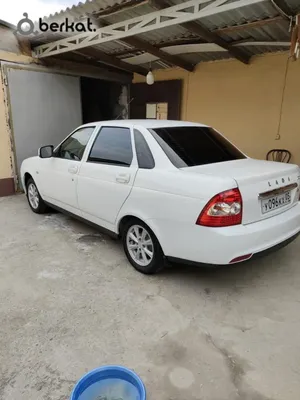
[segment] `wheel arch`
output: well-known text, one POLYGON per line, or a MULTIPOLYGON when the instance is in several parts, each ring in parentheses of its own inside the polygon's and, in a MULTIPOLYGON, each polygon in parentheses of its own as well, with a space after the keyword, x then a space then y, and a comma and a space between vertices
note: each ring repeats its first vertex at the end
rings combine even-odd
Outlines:
POLYGON ((121 238, 123 231, 123 230, 126 224, 129 220, 134 219, 139 220, 148 226, 153 232, 156 236, 156 233, 154 229, 153 230, 151 224, 147 223, 150 221, 148 221, 144 218, 134 213, 128 213, 130 214, 126 214, 119 218, 118 222, 117 223, 117 233, 121 238))
POLYGON ((117 233, 119 237, 122 237, 122 231, 124 228, 126 223, 131 219, 135 219, 139 220, 148 226, 153 233, 156 237, 164 253, 164 247, 161 239, 161 235, 159 234, 159 230, 157 226, 153 223, 153 220, 145 218, 143 218, 143 216, 138 215, 135 213, 129 213, 120 217, 117 222, 117 233))
POLYGON ((28 172, 26 171, 23 176, 22 178, 23 188, 26 194, 27 190, 27 183, 30 178, 33 179, 32 175, 28 172))

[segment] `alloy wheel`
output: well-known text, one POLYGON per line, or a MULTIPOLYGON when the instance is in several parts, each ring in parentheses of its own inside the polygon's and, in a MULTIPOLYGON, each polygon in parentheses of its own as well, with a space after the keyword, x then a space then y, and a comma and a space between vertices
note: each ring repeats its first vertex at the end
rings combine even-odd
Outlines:
POLYGON ((139 265, 144 267, 149 265, 153 259, 154 253, 154 247, 153 242, 149 233, 143 226, 138 225, 134 225, 130 227, 127 233, 126 242, 127 248, 130 255, 133 260, 139 265))
POLYGON ((32 208, 36 210, 39 206, 39 194, 36 187, 33 183, 30 183, 28 187, 28 196, 29 202, 32 207, 32 208))

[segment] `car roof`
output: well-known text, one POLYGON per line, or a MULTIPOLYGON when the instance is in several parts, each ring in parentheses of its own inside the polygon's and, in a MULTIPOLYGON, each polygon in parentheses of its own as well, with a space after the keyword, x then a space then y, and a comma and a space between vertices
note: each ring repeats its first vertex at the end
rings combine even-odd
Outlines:
POLYGON ((133 127, 156 128, 171 127, 197 126, 207 127, 207 125, 196 123, 184 121, 172 120, 167 120, 145 119, 125 119, 123 120, 119 120, 97 121, 82 125, 81 127, 92 126, 97 125, 110 126, 133 127))

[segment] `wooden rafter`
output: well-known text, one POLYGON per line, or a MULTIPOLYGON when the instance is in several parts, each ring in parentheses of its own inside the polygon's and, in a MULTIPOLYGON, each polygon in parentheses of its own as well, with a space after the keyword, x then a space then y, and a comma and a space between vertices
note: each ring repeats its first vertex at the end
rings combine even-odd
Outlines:
POLYGON ((182 45, 195 44, 206 43, 206 41, 201 38, 197 37, 183 37, 181 38, 170 40, 166 42, 162 42, 155 44, 155 47, 161 48, 166 47, 177 45, 182 45))
MULTIPOLYGON (((183 37, 165 42, 154 43, 153 46, 158 49, 162 49, 164 51, 169 47, 179 45, 183 45, 181 46, 192 44, 199 44, 208 43, 201 38, 194 37, 186 38, 183 37)), ((112 53, 116 56, 124 57, 125 56, 129 54, 137 53, 141 53, 144 51, 138 48, 132 47, 131 48, 123 49, 112 53)))
POLYGON ((282 16, 276 16, 276 17, 264 19, 265 20, 259 20, 251 22, 244 23, 239 25, 230 26, 214 30, 213 32, 218 34, 223 33, 227 33, 239 31, 246 29, 259 27, 267 25, 273 23, 278 22, 285 21, 285 18, 282 16))
POLYGON ((125 56, 129 54, 137 53, 141 52, 141 50, 133 48, 127 48, 125 49, 117 50, 113 52, 113 55, 116 56, 120 57, 125 56))
POLYGON ((191 72, 194 70, 194 66, 190 63, 184 60, 178 56, 171 55, 156 47, 150 43, 135 37, 129 37, 122 41, 138 49, 141 49, 157 57, 163 61, 172 64, 188 71, 191 72))
MULTIPOLYGON (((171 54, 181 54, 184 50, 184 54, 201 53, 226 53, 227 51, 214 43, 207 43, 194 44, 186 45, 185 46, 177 45, 169 47, 164 48, 165 51, 171 54)), ((237 46, 241 47, 246 46, 246 47, 253 46, 272 46, 280 48, 283 50, 287 50, 290 46, 290 42, 258 41, 243 41, 235 41, 233 46, 237 46)), ((133 56, 131 56, 123 60, 131 64, 138 65, 143 64, 151 62, 158 61, 158 57, 156 57, 147 53, 141 54, 133 56)))
POLYGON ((96 60, 104 64, 108 65, 130 72, 138 73, 138 74, 146 76, 148 72, 145 68, 138 66, 134 66, 127 63, 123 61, 116 57, 107 54, 97 49, 93 48, 83 48, 85 49, 81 49, 76 53, 89 57, 94 60, 96 60))
MULTIPOLYGON (((194 71, 194 66, 190 63, 184 60, 178 56, 171 55, 161 50, 155 46, 150 43, 136 37, 132 36, 123 39, 120 41, 134 48, 145 51, 159 58, 163 61, 180 67, 190 72, 194 71)), ((109 25, 102 17, 97 23, 99 27, 104 27, 109 25)))
MULTIPOLYGON (((187 22, 180 25, 189 31, 198 35, 209 42, 217 44, 221 47, 225 49, 234 57, 243 63, 248 64, 251 58, 246 53, 239 49, 234 48, 222 38, 218 36, 218 34, 210 31, 206 28, 199 24, 194 21, 190 21, 192 22, 187 22)), ((154 8, 158 10, 165 9, 171 6, 164 0, 149 0, 149 4, 154 8)))
POLYGON ((297 60, 299 58, 300 54, 300 14, 296 16, 296 19, 295 26, 293 27, 291 39, 291 46, 290 51, 291 57, 295 60, 297 60))
POLYGON ((237 59, 242 62, 246 64, 248 64, 250 60, 250 56, 244 53, 242 50, 233 48, 230 44, 220 37, 215 33, 211 32, 202 26, 195 22, 189 22, 181 25, 183 26, 183 27, 192 32, 197 34, 205 39, 209 42, 210 42, 214 43, 227 50, 229 54, 230 54, 237 59))
POLYGON ((59 69, 65 66, 69 71, 78 72, 83 76, 89 76, 84 73, 85 70, 96 77, 101 74, 110 80, 115 81, 119 81, 122 76, 124 81, 130 82, 132 78, 132 73, 127 73, 124 71, 120 71, 120 69, 110 68, 98 62, 92 60, 88 60, 84 57, 73 53, 64 53, 59 58, 53 57, 49 57, 44 59, 40 61, 42 65, 54 67, 59 69))
MULTIPOLYGON (((183 37, 165 42, 161 42, 153 44, 156 48, 160 49, 166 47, 177 45, 198 44, 207 42, 202 39, 197 37, 186 37, 188 38, 183 37)), ((119 57, 125 56, 129 54, 142 52, 141 51, 143 50, 133 47, 127 47, 129 48, 114 51, 112 54, 119 57)), ((247 41, 249 40, 248 38, 247 41)))

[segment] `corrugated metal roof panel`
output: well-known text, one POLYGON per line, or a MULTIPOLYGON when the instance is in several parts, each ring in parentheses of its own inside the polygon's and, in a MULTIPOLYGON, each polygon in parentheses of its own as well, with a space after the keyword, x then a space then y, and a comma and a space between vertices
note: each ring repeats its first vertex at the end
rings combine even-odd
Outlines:
POLYGON ((299 0, 285 0, 285 1, 289 7, 293 12, 295 14, 299 12, 300 12, 300 4, 299 0))
MULTIPOLYGON (((226 52, 204 52, 202 53, 197 53, 181 54, 180 57, 185 60, 195 65, 201 62, 207 62, 224 60, 234 58, 226 52)), ((243 46, 244 51, 250 56, 252 56, 267 53, 274 53, 287 51, 287 47, 277 46, 243 46)), ((163 68, 159 61, 151 62, 151 68, 155 69, 163 68)), ((146 68, 149 68, 149 63, 145 63, 145 64, 140 65, 146 68)))
POLYGON ((128 49, 130 51, 131 48, 128 46, 116 41, 113 41, 109 42, 105 42, 91 47, 102 51, 104 52, 111 53, 121 51, 128 49))
MULTIPOLYGON (((146 53, 144 51, 135 49, 130 52, 129 52, 124 55, 118 56, 118 58, 123 59, 129 58, 132 57, 146 53)), ((112 55, 114 55, 113 52, 112 55)))
MULTIPOLYGON (((270 18, 278 16, 278 11, 269 0, 260 3, 242 7, 238 9, 220 13, 206 18, 203 18, 198 22, 209 30, 214 30, 229 26, 260 20, 266 18, 270 18)), ((288 21, 278 21, 268 25, 220 34, 227 42, 242 40, 277 41, 289 41, 290 37, 288 21)), ((184 37, 198 37, 179 25, 169 27, 137 35, 141 39, 154 43, 160 43, 163 37, 165 42, 184 37)), ((151 6, 144 4, 126 11, 121 12, 105 18, 109 23, 113 23, 145 14, 154 11, 151 6)), ((178 4, 182 3, 182 0, 170 0, 170 5, 178 4)))
MULTIPOLYGON (((143 40, 151 42, 152 44, 161 42, 162 40, 165 41, 176 40, 174 39, 185 37, 194 37, 197 35, 194 35, 186 29, 178 25, 174 25, 169 27, 160 29, 137 35, 137 37, 143 40)), ((155 9, 148 4, 143 4, 138 6, 137 6, 109 16, 105 16, 105 21, 111 24, 115 23, 136 17, 153 12, 155 9)))
POLYGON ((204 53, 193 53, 180 55, 180 57, 193 64, 197 64, 201 62, 209 61, 213 61, 232 58, 231 57, 227 52, 208 52, 204 53))
POLYGON ((0 19, 0 26, 3 26, 12 30, 17 28, 16 27, 16 26, 6 21, 0 19))
MULTIPOLYGON (((180 37, 187 35, 191 35, 189 31, 179 25, 174 25, 169 27, 158 30, 152 31, 142 34, 136 35, 140 38, 152 42, 157 42, 162 40, 162 38, 166 39, 166 38, 171 40, 175 38, 180 37)), ((109 16, 105 16, 105 21, 111 24, 115 23, 129 19, 147 14, 156 10, 148 4, 142 4, 144 5, 137 6, 109 16)))
MULTIPOLYGON (((250 5, 225 12, 223 12, 198 20, 199 23, 211 31, 227 27, 274 17, 278 16, 279 13, 270 0, 265 0, 260 3, 250 5)), ((284 20, 280 21, 279 20, 270 24, 235 31, 219 33, 222 38, 229 42, 242 40, 253 41, 290 41, 289 22, 284 20)), ((125 4, 132 0, 88 0, 84 3, 81 3, 49 17, 57 22, 59 18, 67 17, 76 19, 84 15, 96 13, 102 10, 107 10, 116 5, 125 4)), ((139 38, 154 44, 170 41, 186 37, 199 37, 179 25, 174 25, 169 27, 158 30, 154 30, 143 34, 135 35, 139 38)), ((153 12, 155 9, 150 5, 141 0, 141 4, 120 11, 111 15, 105 15, 105 21, 111 24, 122 21, 153 12)), ((207 52, 205 53, 198 53, 182 54, 179 56, 194 64, 205 61, 211 61, 231 58, 227 52, 207 52)), ((91 47, 109 54, 113 54, 127 50, 131 51, 131 47, 119 41, 107 42, 91 47)), ((244 46, 240 48, 245 52, 250 55, 260 54, 266 52, 286 51, 287 47, 277 46, 244 46)), ((296 9, 300 10, 300 0, 285 0, 291 9, 296 9)), ((160 61, 153 62, 153 68, 160 68, 170 65, 160 61)), ((170 5, 181 4, 183 0, 168 0, 170 5)), ((141 49, 136 49, 129 54, 135 55, 144 53, 141 49)), ((230 3, 235 0, 229 0, 230 3)), ((203 7, 207 6, 206 2, 203 7)))
MULTIPOLYGON (((173 66, 166 64, 168 63, 162 63, 162 62, 158 60, 156 61, 152 61, 151 64, 151 68, 152 70, 161 69, 170 68, 173 66)), ((139 66, 146 68, 144 69, 149 69, 149 63, 144 63, 146 64, 142 64, 139 66)))
POLYGON ((42 19, 48 20, 46 19, 52 19, 58 17, 62 17, 66 16, 66 14, 74 16, 74 19, 84 15, 102 10, 108 9, 113 6, 128 2, 129 0, 87 0, 84 2, 73 2, 75 3, 72 7, 68 7, 48 16, 46 16, 42 19))
POLYGON ((138 35, 138 38, 155 43, 158 43, 162 41, 162 40, 166 42, 169 41, 175 40, 179 38, 191 37, 195 37, 197 35, 193 35, 188 31, 182 27, 178 25, 173 26, 141 34, 138 35))
POLYGON ((155 11, 150 5, 146 3, 145 3, 140 4, 140 5, 128 8, 129 9, 124 9, 121 11, 117 13, 115 13, 111 15, 105 15, 105 21, 110 23, 111 24, 115 23, 129 19, 141 16, 152 12, 155 11))
POLYGON ((251 56, 259 54, 269 53, 282 52, 287 52, 289 49, 287 47, 283 46, 276 46, 260 45, 256 46, 250 45, 252 46, 244 46, 242 47, 244 51, 245 52, 251 56))
MULTIPOLYGON (((232 57, 225 52, 213 52, 209 53, 194 53, 182 55, 180 57, 189 62, 195 65, 201 62, 215 61, 224 59, 228 59, 232 57)), ((166 68, 166 65, 164 68, 159 61, 153 61, 155 62, 151 62, 151 67, 153 70, 157 69, 166 68)), ((140 65, 145 68, 149 68, 149 63, 147 63, 140 65)))
MULTIPOLYGON (((232 25, 239 23, 270 17, 278 15, 278 11, 269 0, 266 0, 260 3, 242 7, 238 9, 213 15, 209 17, 201 19, 201 20, 208 28, 213 29, 224 26, 232 25)), ((45 17, 45 19, 53 19, 67 14, 77 18, 88 14, 92 14, 104 10, 110 11, 108 10, 113 6, 125 4, 132 0, 87 0, 83 2, 76 3, 72 6, 45 17)), ((148 4, 143 3, 141 0, 141 4, 105 17, 110 23, 118 22, 125 19, 128 19, 155 11, 155 9, 148 4)), ((295 13, 300 10, 300 5, 299 0, 285 0, 287 4, 295 13)), ((183 0, 168 0, 170 6, 177 4, 181 4, 183 0)), ((229 3, 235 1, 233 0, 229 0, 229 3)), ((203 6, 204 8, 207 4, 205 2, 203 6)))
POLYGON ((275 8, 270 1, 262 1, 264 2, 254 4, 246 6, 236 9, 225 12, 220 13, 207 17, 201 19, 201 23, 205 26, 210 30, 214 30, 220 28, 259 20, 273 17, 278 16, 278 12, 275 8))

